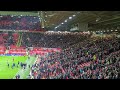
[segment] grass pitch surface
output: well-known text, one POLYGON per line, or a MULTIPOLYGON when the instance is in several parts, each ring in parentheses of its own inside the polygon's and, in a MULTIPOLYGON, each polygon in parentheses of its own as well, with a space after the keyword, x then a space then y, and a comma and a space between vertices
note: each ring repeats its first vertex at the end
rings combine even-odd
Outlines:
POLYGON ((28 58, 28 56, 0 56, 0 79, 12 79, 21 68, 19 64, 18 66, 19 67, 15 66, 12 70, 12 66, 13 62, 15 63, 16 66, 18 64, 18 61, 24 63, 28 58), (9 63, 9 67, 8 69, 8 64, 6 63, 9 63), (14 57, 14 61, 13 60, 14 57))

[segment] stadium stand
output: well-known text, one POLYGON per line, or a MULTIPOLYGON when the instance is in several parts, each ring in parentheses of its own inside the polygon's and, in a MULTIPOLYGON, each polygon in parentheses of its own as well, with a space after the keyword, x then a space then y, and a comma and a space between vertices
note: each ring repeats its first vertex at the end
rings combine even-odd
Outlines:
POLYGON ((23 42, 22 40, 23 46, 36 47, 40 47, 55 48, 63 48, 63 49, 68 47, 69 46, 74 44, 88 37, 86 36, 88 35, 72 34, 74 35, 70 34, 66 34, 62 33, 58 34, 54 33, 53 34, 47 33, 48 34, 42 33, 24 33, 23 36, 23 42))
POLYGON ((38 79, 42 78, 47 79, 109 79, 107 78, 113 79, 118 78, 119 68, 118 61, 119 63, 120 58, 117 58, 118 57, 120 56, 113 57, 115 58, 112 60, 116 59, 116 58, 118 59, 114 61, 110 61, 112 62, 111 63, 107 63, 109 62, 108 59, 112 58, 110 57, 107 59, 108 56, 114 55, 119 53, 120 47, 118 43, 117 38, 104 38, 102 42, 104 43, 102 44, 101 43, 101 39, 99 37, 95 42, 92 40, 87 40, 78 44, 77 43, 75 48, 75 45, 73 49, 73 47, 67 48, 69 49, 64 50, 59 54, 55 54, 49 55, 52 57, 44 58, 39 58, 40 60, 36 64, 32 66, 32 70, 31 74, 33 77, 31 78, 38 79), (112 75, 111 71, 110 73, 108 69, 108 68, 112 69, 112 68, 116 69, 115 75, 112 75), (100 70, 105 70, 103 69, 107 68, 107 72, 100 70), (104 48, 101 49, 101 45, 102 45, 104 46, 104 48), (49 67, 53 65, 54 67, 51 68, 49 67), (101 76, 101 73, 105 73, 103 74, 101 76), (107 45, 109 47, 105 47, 107 45), (106 51, 107 49, 107 53, 106 51), (117 66, 116 64, 117 62, 117 66), (37 67, 37 71, 36 69, 37 67))
POLYGON ((91 35, 87 34, 83 34, 77 33, 73 35, 71 34, 65 34, 61 33, 56 35, 56 34, 35 33, 25 32, 26 33, 21 33, 23 34, 22 43, 20 47, 16 44, 18 41, 19 34, 17 33, 1 33, 0 39, 1 41, 0 54, 5 54, 6 49, 9 45, 9 48, 7 54, 16 54, 27 55, 27 49, 25 49, 29 47, 33 47, 32 49, 28 50, 30 56, 31 55, 36 55, 38 56, 37 61, 31 68, 31 78, 36 79, 103 79, 114 79, 118 78, 119 70, 119 66, 120 60, 119 56, 120 50, 120 43, 118 38, 116 37, 103 37, 105 38, 97 37, 91 37, 91 35), (4 40, 5 42, 5 39, 8 46, 5 47, 4 40), (111 72, 108 71, 111 70, 111 72), (115 72, 114 74, 112 73, 115 72))
POLYGON ((120 45, 119 38, 115 37, 102 37, 104 38, 98 37, 91 37, 91 35, 87 34, 81 34, 77 35, 78 33, 73 35, 67 34, 66 35, 59 33, 61 34, 55 35, 57 34, 53 34, 37 33, 33 33, 27 32, 29 33, 22 33, 23 35, 22 42, 23 42, 20 47, 15 44, 18 40, 19 34, 17 33, 13 33, 9 34, 5 33, 1 33, 1 39, 0 39, 2 43, 0 49, 0 54, 5 54, 6 48, 9 46, 9 48, 7 54, 16 54, 27 55, 27 52, 29 52, 29 55, 37 55, 37 61, 31 68, 31 78, 36 79, 117 79, 119 76, 119 70, 120 60, 119 56, 120 50, 120 45), (6 46, 5 46, 4 42, 2 42, 6 40, 7 42, 5 43, 11 43, 6 46), (32 49, 28 50, 26 49, 31 46, 27 45, 31 45, 32 49), (56 41, 60 41, 61 42, 56 42, 56 41))
POLYGON ((39 17, 35 16, 19 16, 5 15, 0 15, 0 29, 13 30, 40 30, 41 29, 40 26, 40 22, 39 17))

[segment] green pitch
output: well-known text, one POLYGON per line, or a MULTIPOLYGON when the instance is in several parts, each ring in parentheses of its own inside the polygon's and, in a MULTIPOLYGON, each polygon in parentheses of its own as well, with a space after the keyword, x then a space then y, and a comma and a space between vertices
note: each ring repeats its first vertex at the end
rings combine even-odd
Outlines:
POLYGON ((24 63, 28 58, 28 56, 0 56, 0 79, 12 79, 17 73, 21 68, 20 65, 18 67, 16 66, 12 69, 13 59, 14 57, 14 61, 15 65, 19 64, 18 63, 18 61, 24 63), (8 69, 7 60, 9 64, 10 65, 8 69))

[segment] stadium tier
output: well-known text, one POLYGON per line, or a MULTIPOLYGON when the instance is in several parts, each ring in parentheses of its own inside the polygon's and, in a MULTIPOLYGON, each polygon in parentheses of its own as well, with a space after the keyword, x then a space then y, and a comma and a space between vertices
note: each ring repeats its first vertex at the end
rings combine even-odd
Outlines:
POLYGON ((41 29, 40 25, 40 21, 38 16, 20 16, 6 15, 0 15, 0 29, 13 30, 40 30, 41 29))
POLYGON ((36 47, 40 47, 55 48, 67 48, 67 47, 76 43, 86 38, 88 37, 86 36, 90 36, 89 35, 81 33, 79 34, 73 34, 75 35, 69 34, 64 34, 60 33, 62 34, 58 34, 52 33, 54 34, 46 33, 48 34, 42 33, 24 33, 23 36, 22 46, 36 47))

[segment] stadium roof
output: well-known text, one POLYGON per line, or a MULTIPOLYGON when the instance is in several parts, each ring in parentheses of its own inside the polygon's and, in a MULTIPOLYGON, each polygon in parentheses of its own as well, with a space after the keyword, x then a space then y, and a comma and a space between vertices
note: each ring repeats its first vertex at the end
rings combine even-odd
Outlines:
POLYGON ((114 28, 119 28, 120 24, 119 25, 120 19, 120 11, 42 11, 44 12, 44 16, 45 22, 46 27, 54 28, 60 24, 64 23, 66 19, 67 21, 69 18, 70 17, 74 15, 76 15, 76 17, 69 22, 67 22, 67 25, 71 25, 78 22, 88 23, 89 29, 93 30, 95 29, 99 29, 114 28))
POLYGON ((22 16, 27 15, 34 16, 38 16, 37 10, 36 12, 34 11, 0 11, 0 15, 24 15, 22 16))
MULTIPOLYGON (((46 28, 53 29, 60 24, 64 24, 65 20, 67 24, 65 25, 71 25, 78 22, 88 23, 89 29, 93 30, 96 29, 105 28, 103 29, 110 28, 119 28, 120 26, 120 11, 42 11, 43 15, 43 17, 40 17, 44 20, 45 26, 46 28), (72 16, 75 15, 74 19, 69 18, 72 16), (72 19, 68 22, 67 21, 68 19, 72 19)), ((3 15, 27 15, 36 16, 40 15, 41 11, 4 11, 0 11, 0 14, 3 15), (39 12, 39 14, 37 13, 39 12)))

